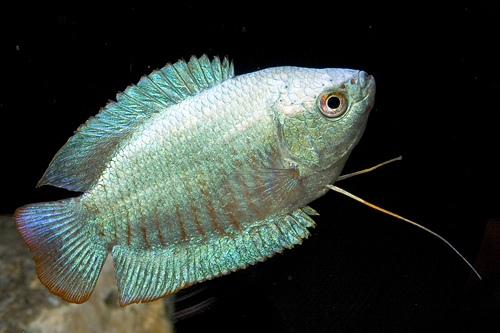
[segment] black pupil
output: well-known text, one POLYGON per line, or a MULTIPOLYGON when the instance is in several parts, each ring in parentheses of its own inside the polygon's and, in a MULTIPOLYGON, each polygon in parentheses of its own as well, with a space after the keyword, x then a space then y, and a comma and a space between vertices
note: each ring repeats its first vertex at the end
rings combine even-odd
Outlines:
POLYGON ((335 96, 331 96, 333 97, 329 97, 326 104, 331 109, 335 109, 339 107, 341 103, 339 98, 335 96))

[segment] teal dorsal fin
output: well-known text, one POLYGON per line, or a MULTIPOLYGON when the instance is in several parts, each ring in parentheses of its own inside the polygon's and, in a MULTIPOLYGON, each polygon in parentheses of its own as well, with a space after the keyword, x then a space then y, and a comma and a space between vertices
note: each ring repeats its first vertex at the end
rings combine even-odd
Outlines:
POLYGON ((167 112, 168 107, 176 104, 204 90, 212 87, 234 76, 234 66, 226 57, 222 62, 216 56, 211 62, 205 54, 199 58, 192 56, 189 62, 181 60, 174 64, 168 64, 160 70, 153 71, 150 75, 142 77, 139 82, 126 88, 124 92, 118 94, 115 102, 109 102, 95 117, 91 117, 87 122, 79 127, 75 133, 57 153, 37 186, 50 185, 74 191, 86 191, 95 183, 106 166, 125 139, 146 120, 161 112, 167 112))
POLYGON ((147 302, 169 295, 195 283, 203 281, 241 269, 270 257, 277 253, 301 243, 303 238, 307 238, 309 234, 308 228, 315 226, 314 222, 308 215, 317 215, 315 211, 308 206, 281 217, 272 217, 258 222, 243 230, 207 239, 201 242, 195 240, 171 245, 153 250, 145 249, 135 249, 127 246, 119 245, 114 246, 112 252, 119 291, 120 305, 124 306, 132 303, 147 302))

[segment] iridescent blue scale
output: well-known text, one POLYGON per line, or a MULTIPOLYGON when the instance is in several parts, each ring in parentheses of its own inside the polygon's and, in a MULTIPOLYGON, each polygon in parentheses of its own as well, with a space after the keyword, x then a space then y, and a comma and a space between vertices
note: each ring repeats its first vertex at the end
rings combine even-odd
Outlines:
POLYGON ((80 197, 53 202, 31 204, 20 208, 14 213, 18 230, 34 255, 39 279, 52 292, 71 302, 80 303, 89 299, 108 253, 112 252, 121 305, 150 301, 176 292, 190 285, 246 267, 301 243, 314 223, 310 216, 318 214, 307 204, 327 192, 325 187, 337 179, 351 151, 361 136, 374 100, 374 80, 364 72, 344 69, 312 69, 292 67, 275 67, 235 77, 232 62, 215 57, 211 62, 206 55, 168 65, 145 76, 135 85, 130 86, 81 126, 55 156, 39 183, 82 192, 80 197), (329 109, 328 98, 342 98, 337 109, 329 109))

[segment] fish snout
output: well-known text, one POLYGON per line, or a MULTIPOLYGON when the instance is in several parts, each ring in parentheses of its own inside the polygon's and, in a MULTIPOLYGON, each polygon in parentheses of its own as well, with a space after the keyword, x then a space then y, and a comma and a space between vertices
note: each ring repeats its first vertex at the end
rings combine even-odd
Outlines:
POLYGON ((374 79, 372 75, 370 75, 364 71, 359 71, 358 76, 358 81, 361 89, 366 90, 364 89, 374 83, 374 79))
POLYGON ((358 76, 358 83, 361 95, 361 99, 360 102, 363 103, 365 111, 369 112, 372 108, 374 104, 376 88, 375 81, 374 77, 363 71, 359 71, 358 76))
POLYGON ((363 99, 367 98, 371 100, 371 104, 373 104, 373 101, 375 93, 375 80, 373 76, 363 71, 359 71, 358 75, 358 79, 359 85, 363 99))

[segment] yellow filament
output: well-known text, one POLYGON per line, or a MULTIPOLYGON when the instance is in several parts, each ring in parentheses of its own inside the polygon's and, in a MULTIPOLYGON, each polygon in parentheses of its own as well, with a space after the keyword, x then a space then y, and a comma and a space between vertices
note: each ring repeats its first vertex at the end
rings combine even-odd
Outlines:
POLYGON ((400 157, 397 157, 379 164, 370 168, 369 168, 352 173, 344 175, 339 176, 336 181, 344 180, 345 179, 362 174, 368 172, 372 171, 382 166, 392 162, 402 160, 402 156, 398 156, 400 157))
MULTIPOLYGON (((476 270, 456 248, 449 242, 444 238, 438 234, 431 230, 415 222, 405 218, 399 215, 379 207, 364 200, 334 185, 329 184, 325 187, 347 196, 372 208, 397 218, 420 228, 440 239, 450 247, 462 258, 478 277, 481 281, 483 279, 476 270)), ((344 179, 367 172, 371 171, 381 166, 386 164, 397 160, 401 160, 401 156, 377 165, 371 168, 362 170, 354 173, 348 174, 344 176, 339 177, 339 180, 344 179)))

